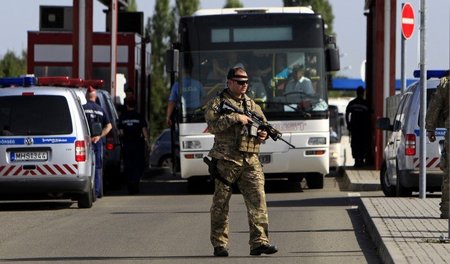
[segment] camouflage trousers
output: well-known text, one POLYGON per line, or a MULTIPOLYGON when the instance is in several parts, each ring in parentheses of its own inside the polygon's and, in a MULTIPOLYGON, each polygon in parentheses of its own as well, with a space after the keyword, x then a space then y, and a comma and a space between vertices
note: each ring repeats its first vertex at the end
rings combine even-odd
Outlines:
MULTIPOLYGON (((250 234, 249 244, 251 249, 256 248, 263 244, 268 244, 268 215, 264 187, 264 175, 260 164, 255 154, 256 161, 248 163, 244 161, 244 165, 240 166, 233 162, 224 160, 218 160, 217 167, 220 175, 230 182, 235 182, 243 196, 247 211, 250 234)), ((222 246, 227 247, 229 236, 229 203, 232 193, 232 187, 226 185, 216 179, 215 182, 215 188, 212 205, 210 210, 211 216, 211 230, 210 239, 213 247, 222 246)))

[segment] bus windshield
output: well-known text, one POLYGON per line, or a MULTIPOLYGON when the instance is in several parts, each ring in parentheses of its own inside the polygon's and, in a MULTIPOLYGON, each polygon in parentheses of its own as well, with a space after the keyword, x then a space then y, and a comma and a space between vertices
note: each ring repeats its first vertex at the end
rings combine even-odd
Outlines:
POLYGON ((299 49, 289 48, 284 49, 233 50, 195 51, 185 52, 181 59, 182 71, 180 75, 182 93, 180 93, 179 108, 180 122, 187 123, 204 122, 204 113, 205 103, 214 96, 226 88, 226 76, 229 69, 235 67, 244 67, 249 75, 249 86, 247 95, 253 99, 261 106, 268 120, 286 120, 319 119, 327 118, 328 107, 327 102, 327 88, 324 66, 323 49, 305 48, 299 49))

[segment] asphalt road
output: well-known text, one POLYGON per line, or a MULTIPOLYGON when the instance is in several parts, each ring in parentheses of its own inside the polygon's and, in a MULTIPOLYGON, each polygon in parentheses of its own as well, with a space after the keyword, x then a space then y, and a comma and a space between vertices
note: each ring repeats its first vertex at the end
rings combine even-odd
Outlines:
MULTIPOLYGON (((287 181, 269 181, 266 185, 270 224, 270 234, 271 242, 278 245, 280 250, 276 255, 256 257, 249 256, 247 215, 242 197, 238 192, 233 195, 230 206, 230 257, 221 259, 212 258, 212 248, 209 241, 209 210, 212 195, 207 189, 194 193, 186 192, 186 181, 153 170, 142 184, 141 195, 129 196, 123 191, 115 191, 97 201, 91 209, 77 209, 76 205, 68 201, 28 202, 0 202, 0 262, 5 263, 213 263, 327 263, 380 263, 374 245, 365 230, 358 208, 360 194, 350 193, 339 189, 340 178, 326 177, 324 190, 310 190, 298 184, 294 184, 287 181)), ((381 196, 380 191, 361 195, 381 196)))

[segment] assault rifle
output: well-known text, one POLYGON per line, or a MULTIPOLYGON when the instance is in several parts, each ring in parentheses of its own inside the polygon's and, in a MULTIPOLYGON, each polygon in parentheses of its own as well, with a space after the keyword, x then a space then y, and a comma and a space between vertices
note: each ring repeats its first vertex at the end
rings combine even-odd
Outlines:
POLYGON ((282 133, 276 129, 271 125, 267 122, 264 121, 264 119, 255 113, 249 110, 243 111, 237 108, 225 100, 222 100, 221 107, 220 111, 227 113, 236 113, 245 115, 251 119, 251 125, 254 126, 259 129, 264 130, 266 131, 271 138, 275 141, 279 139, 280 140, 284 142, 288 145, 293 148, 295 148, 296 147, 282 138, 282 133))

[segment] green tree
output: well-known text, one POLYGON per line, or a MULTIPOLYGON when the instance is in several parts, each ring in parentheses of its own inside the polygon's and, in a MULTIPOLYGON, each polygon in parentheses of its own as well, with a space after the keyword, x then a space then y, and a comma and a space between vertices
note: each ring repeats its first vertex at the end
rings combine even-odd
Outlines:
POLYGON ((16 54, 12 51, 8 50, 1 60, 0 61, 0 77, 16 77, 27 73, 26 66, 26 59, 27 55, 25 49, 22 53, 21 57, 16 56, 16 54))
POLYGON ((128 0, 128 6, 126 7, 126 11, 129 12, 136 12, 138 9, 137 5, 136 0, 128 0))
POLYGON ((175 1, 176 5, 176 10, 179 17, 191 15, 197 10, 199 9, 199 0, 188 0, 190 1, 184 0, 177 0, 175 1))
POLYGON ((153 137, 158 134, 161 129, 165 126, 165 109, 167 102, 168 94, 169 90, 167 77, 165 73, 165 53, 170 46, 169 37, 173 23, 171 14, 169 10, 169 0, 159 0, 155 2, 155 10, 152 19, 148 21, 146 28, 146 34, 149 34, 152 48, 151 62, 152 68, 151 88, 150 125, 150 132, 153 137))
POLYGON ((227 0, 225 6, 224 4, 224 8, 242 8, 243 6, 243 4, 238 0, 227 0))
POLYGON ((173 20, 172 30, 170 33, 171 38, 171 42, 175 42, 179 40, 177 40, 178 25, 180 18, 184 16, 188 16, 192 15, 195 11, 199 9, 199 0, 176 0, 175 2, 175 6, 172 10, 172 14, 173 20))
POLYGON ((294 6, 311 6, 314 11, 314 12, 319 13, 321 14, 327 26, 326 31, 327 34, 333 34, 333 25, 334 17, 332 8, 328 0, 283 0, 284 4, 285 7, 294 6))
POLYGON ((151 59, 152 70, 151 75, 151 81, 150 130, 151 136, 154 137, 166 126, 165 119, 165 113, 167 105, 167 100, 169 93, 170 81, 165 71, 165 53, 170 48, 172 43, 177 41, 177 25, 181 16, 191 15, 199 8, 199 0, 175 0, 175 7, 169 8, 169 0, 159 0, 155 2, 155 9, 153 17, 147 19, 144 36, 151 41, 152 52, 151 59))

